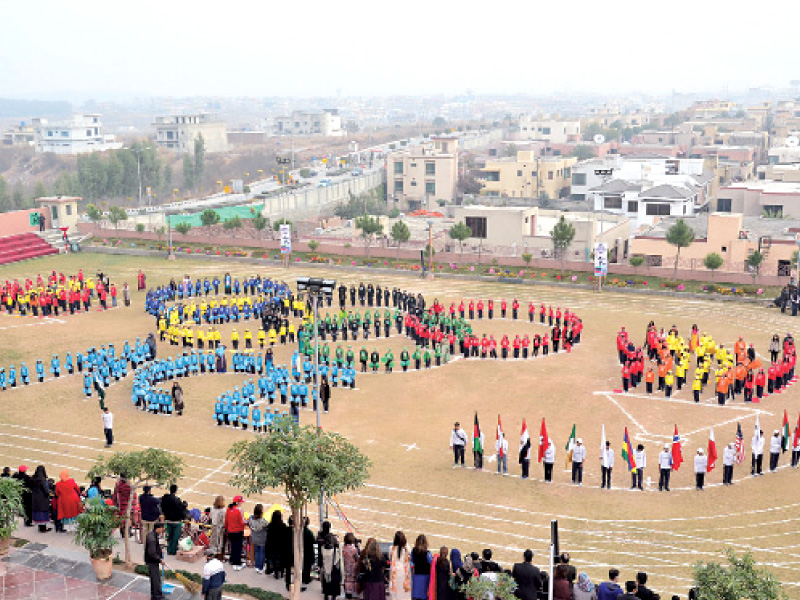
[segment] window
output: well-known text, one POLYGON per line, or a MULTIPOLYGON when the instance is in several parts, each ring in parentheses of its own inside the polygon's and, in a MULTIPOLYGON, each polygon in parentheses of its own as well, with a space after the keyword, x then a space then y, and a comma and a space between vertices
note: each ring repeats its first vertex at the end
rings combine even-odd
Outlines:
POLYGON ((575 201, 583 201, 587 198, 585 194, 572 194, 571 198, 575 201))
POLYGON ((553 180, 554 176, 554 172, 552 171, 548 171, 548 180, 553 180))
POLYGON ((485 176, 486 181, 495 182, 499 182, 499 172, 493 171, 486 173, 486 178, 485 176))
POLYGON ((638 213, 638 201, 628 201, 627 204, 627 212, 630 213, 638 213))
POLYGON ((564 178, 566 179, 570 178, 571 174, 571 169, 569 168, 565 168, 563 172, 564 178))
POLYGON ((403 174, 403 163, 400 161, 395 161, 394 164, 394 173, 397 174, 403 174))
POLYGON ((497 155, 497 150, 496 148, 493 148, 489 149, 489 156, 494 157, 498 156, 497 155))
POLYGON ((92 131, 91 129, 87 129, 86 131, 86 135, 87 137, 91 137, 92 135, 92 131))
POLYGON ((531 171, 531 175, 534 179, 535 178, 537 177, 537 172, 535 171, 531 171))
POLYGON ((402 180, 395 180, 394 185, 394 192, 397 193, 402 193, 404 188, 402 180))
POLYGON ((471 230, 471 237, 483 239, 486 239, 487 235, 487 219, 484 217, 465 217, 465 223, 471 230))
POLYGON ((436 171, 436 167, 435 162, 426 162, 425 165, 425 175, 427 176, 431 176, 435 175, 436 171))
POLYGON ((518 177, 522 177, 523 172, 521 171, 523 170, 517 170, 517 175, 518 177))
POLYGON ((61 137, 68 137, 69 134, 68 131, 61 131, 61 137))
POLYGON ((550 135, 551 133, 551 128, 549 127, 542 127, 541 129, 542 133, 546 135, 550 135))
POLYGON ((417 182, 413 180, 412 180, 410 185, 413 187, 416 187, 417 186, 417 182))
POLYGON ((53 137, 53 132, 52 130, 48 130, 47 135, 49 137, 53 137))
POLYGON ((436 189, 435 182, 426 182, 425 187, 426 194, 435 195, 436 191, 436 189))
POLYGON ((71 216, 72 214, 72 206, 68 204, 66 205, 65 206, 65 212, 67 216, 71 216))
POLYGON ((726 251, 727 253, 727 248, 726 246, 722 246, 721 248, 721 252, 725 253, 726 251))
POLYGON ((604 200, 604 209, 622 209, 622 197, 605 197, 604 200))
POLYGON ((666 203, 647 203, 646 206, 646 214, 649 216, 666 216, 670 215, 670 204, 666 203))

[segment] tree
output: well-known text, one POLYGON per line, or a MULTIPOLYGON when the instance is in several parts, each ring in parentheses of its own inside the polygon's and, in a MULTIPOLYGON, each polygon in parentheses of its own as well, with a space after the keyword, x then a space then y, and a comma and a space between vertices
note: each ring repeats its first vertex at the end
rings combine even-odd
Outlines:
POLYGON ((459 177, 457 183, 457 192, 461 195, 479 195, 482 188, 481 183, 470 172, 464 175, 459 177))
POLYGON ((242 221, 238 215, 233 216, 235 217, 228 219, 223 222, 223 227, 226 231, 230 231, 234 238, 236 230, 241 229, 243 225, 242 221))
POLYGON ((573 225, 566 222, 564 215, 562 215, 551 232, 551 239, 553 244, 555 256, 559 256, 563 258, 567 249, 571 244, 575 236, 575 229, 573 225))
POLYGON ((433 127, 437 127, 439 128, 443 127, 447 125, 447 121, 444 117, 438 116, 433 119, 432 123, 433 127))
POLYGON ((154 229, 157 236, 157 238, 159 242, 160 243, 165 233, 165 228, 164 226, 160 226, 154 229))
POLYGON ((25 208, 28 208, 25 195, 24 189, 21 183, 17 182, 14 186, 12 193, 11 203, 14 209, 17 210, 25 208))
POLYGON ((267 228, 269 225, 269 219, 261 214, 260 213, 254 216, 252 220, 252 224, 255 229, 260 232, 267 228))
POLYGON ((460 589, 466 598, 473 598, 477 600, 489 598, 495 598, 498 600, 512 600, 516 597, 514 593, 518 586, 512 576, 507 573, 500 573, 495 579, 491 579, 478 577, 472 577, 460 589))
POLYGON ((400 244, 406 243, 410 238, 410 230, 407 224, 403 221, 398 220, 393 225, 390 232, 391 236, 398 244, 398 249, 397 253, 399 256, 399 250, 400 244))
POLYGON ((594 149, 590 146, 581 144, 575 146, 575 147, 569 155, 575 157, 580 161, 585 160, 592 158, 596 156, 594 149))
POLYGON ((703 563, 699 562, 693 566, 696 597, 703 600, 738 600, 747 598, 753 600, 778 600, 784 597, 780 582, 765 568, 757 569, 755 560, 749 551, 738 557, 734 550, 729 547, 726 551, 728 567, 715 562, 703 563))
POLYGON ((0 540, 8 540, 17 528, 19 515, 23 513, 23 494, 24 490, 22 481, 11 477, 2 477, 0 480, 0 540))
POLYGON ((280 226, 284 224, 291 225, 292 225, 292 221, 289 220, 284 218, 281 218, 273 223, 273 229, 274 231, 278 231, 280 230, 280 226))
POLYGON ((34 191, 34 198, 38 198, 47 197, 48 194, 46 186, 42 181, 37 181, 34 191))
POLYGON ((692 228, 687 225, 683 219, 679 219, 675 225, 671 226, 667 232, 666 238, 669 244, 676 246, 677 250, 674 266, 673 279, 676 279, 681 248, 689 247, 693 242, 695 238, 695 233, 692 228))
POLYGON ((204 173, 205 165, 205 148, 204 137, 199 133, 194 142, 194 150, 193 179, 196 186, 202 186, 202 177, 204 173))
POLYGON ((175 230, 185 236, 192 229, 192 225, 187 222, 181 222, 173 226, 175 230))
POLYGON ((193 190, 196 184, 195 171, 194 172, 195 166, 194 161, 190 155, 186 154, 183 158, 183 175, 184 187, 188 190, 193 190))
POLYGON ((8 185, 4 177, 0 174, 0 212, 6 212, 11 210, 10 199, 8 192, 8 185))
POLYGON ((86 213, 89 219, 95 223, 99 223, 103 218, 103 214, 101 210, 93 203, 86 204, 86 213))
POLYGON ((637 269, 644 264, 645 260, 643 256, 637 255, 635 256, 631 256, 629 260, 629 264, 634 267, 634 271, 636 274, 637 269))
POLYGON ((449 229, 448 234, 451 239, 458 241, 461 255, 463 256, 463 242, 467 239, 472 236, 472 230, 463 222, 458 222, 449 229))
POLYGON ((232 464, 233 475, 229 484, 247 494, 259 494, 268 488, 282 487, 293 517, 294 585, 291 592, 291 600, 300 600, 300 573, 303 563, 302 553, 303 547, 302 541, 303 523, 308 504, 318 501, 323 493, 332 496, 358 488, 365 483, 371 464, 368 458, 356 447, 339 434, 322 430, 312 426, 300 426, 287 417, 281 417, 274 422, 271 430, 249 441, 243 440, 234 444, 228 454, 228 459, 232 464))
POLYGON ((528 253, 525 253, 521 254, 521 259, 525 262, 526 266, 529 266, 532 260, 532 254, 528 253))
POLYGON ((722 257, 718 253, 712 252, 705 256, 703 260, 703 264, 706 268, 712 272, 712 280, 713 278, 713 273, 722 266, 724 261, 722 257))
MULTIPOLYGON (((155 448, 148 448, 147 450, 124 452, 117 452, 108 457, 100 458, 90 470, 87 475, 90 480, 96 477, 110 477, 119 480, 124 478, 130 486, 129 500, 124 518, 127 524, 131 522, 131 513, 138 488, 145 484, 154 484, 161 487, 175 483, 183 475, 184 461, 179 457, 175 456, 164 450, 155 448)), ((125 539, 125 563, 130 567, 132 563, 130 554, 129 535, 125 539)))
POLYGON ((383 226, 378 219, 365 214, 357 219, 355 223, 357 229, 361 229, 361 236, 364 240, 365 244, 365 251, 368 257, 369 255, 369 249, 371 244, 375 237, 383 232, 383 226))
POLYGON ((111 206, 108 219, 114 226, 118 231, 118 226, 120 222, 128 219, 127 212, 122 208, 118 206, 111 206))
POLYGON ((759 274, 761 265, 764 259, 764 255, 758 251, 754 251, 747 257, 746 262, 751 271, 754 281, 754 283, 759 274))
POLYGON ((308 243, 309 250, 313 253, 315 253, 319 247, 319 242, 316 240, 311 239, 308 243))
POLYGON ((207 209, 202 212, 200 216, 201 222, 203 226, 210 226, 218 224, 220 222, 220 218, 219 213, 212 209, 207 209))

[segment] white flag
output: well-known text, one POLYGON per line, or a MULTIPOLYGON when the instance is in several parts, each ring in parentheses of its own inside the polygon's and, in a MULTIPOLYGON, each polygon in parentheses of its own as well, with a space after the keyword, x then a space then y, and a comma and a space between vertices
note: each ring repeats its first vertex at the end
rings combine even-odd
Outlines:
POLYGON ((607 461, 606 444, 606 436, 604 424, 603 423, 601 433, 601 458, 603 467, 608 467, 607 461))

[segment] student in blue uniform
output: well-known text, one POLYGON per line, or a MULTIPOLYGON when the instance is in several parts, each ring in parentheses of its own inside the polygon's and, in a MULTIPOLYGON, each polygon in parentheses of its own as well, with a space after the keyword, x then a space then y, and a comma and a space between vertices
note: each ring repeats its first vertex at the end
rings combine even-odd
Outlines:
POLYGON ((27 367, 25 362, 22 362, 20 366, 20 379, 23 385, 27 386, 30 382, 29 371, 27 367))
POLYGON ((0 367, 0 390, 5 391, 7 386, 7 379, 5 369, 0 367))
POLYGON ((65 368, 68 374, 72 375, 74 372, 73 360, 71 352, 67 351, 65 358, 65 368))
POLYGON ((61 372, 60 362, 57 355, 53 354, 51 361, 51 368, 50 370, 52 375, 57 378, 60 377, 60 370, 61 372))
POLYGON ((37 375, 38 382, 40 383, 44 382, 45 374, 44 366, 41 359, 37 359, 36 363, 35 368, 37 375))
POLYGON ((243 430, 247 430, 249 422, 248 414, 249 412, 249 405, 245 403, 239 407, 239 423, 243 430))
POLYGON ((251 413, 251 417, 253 430, 260 433, 262 430, 261 411, 257 405, 253 407, 251 413))
POLYGON ((83 376, 83 390, 86 398, 90 398, 92 394, 92 388, 93 380, 92 373, 88 370, 83 376))
POLYGON ((12 388, 16 388, 17 384, 17 379, 15 365, 10 365, 8 371, 7 375, 8 383, 8 387, 12 388))

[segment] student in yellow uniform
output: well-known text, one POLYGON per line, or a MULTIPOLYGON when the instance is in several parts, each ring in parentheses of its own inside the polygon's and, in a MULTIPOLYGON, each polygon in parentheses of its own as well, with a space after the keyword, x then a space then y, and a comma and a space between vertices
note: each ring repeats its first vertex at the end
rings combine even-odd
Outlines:
MULTIPOLYGON (((275 328, 271 327, 269 331, 269 340, 270 346, 274 346, 277 342, 277 334, 275 328)), ((282 338, 285 344, 285 336, 286 332, 284 327, 281 327, 281 332, 282 338)))
POLYGON ((686 366, 682 359, 676 365, 675 373, 676 385, 677 390, 681 390, 686 376, 686 366))
POLYGON ((700 375, 695 377, 693 381, 692 386, 693 394, 695 403, 699 403, 700 398, 700 394, 702 390, 703 386, 702 381, 702 375, 700 375))
POLYGON ((186 327, 185 332, 185 338, 186 346, 190 348, 194 348, 194 332, 193 328, 186 327))
POLYGON ((674 378, 672 371, 667 371, 665 378, 665 394, 667 398, 670 398, 672 393, 674 378))
POLYGON ((266 336, 266 334, 263 328, 259 328, 257 335, 260 348, 263 349, 265 344, 266 336))
POLYGON ((287 333, 289 343, 294 343, 295 341, 295 332, 296 332, 294 324, 291 321, 288 326, 287 333))
POLYGON ((250 330, 246 329, 244 333, 244 337, 245 347, 247 349, 252 349, 252 334, 250 330))
POLYGON ((238 331, 234 328, 231 333, 231 338, 232 346, 234 351, 238 350, 239 343, 239 339, 240 339, 238 331))
POLYGON ((206 334, 205 330, 201 328, 199 328, 197 332, 197 345, 198 349, 204 349, 206 334))
POLYGON ((166 333, 167 327, 166 320, 163 315, 159 317, 158 324, 158 328, 160 339, 160 341, 164 341, 166 333))

